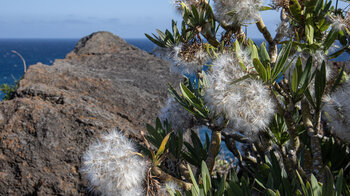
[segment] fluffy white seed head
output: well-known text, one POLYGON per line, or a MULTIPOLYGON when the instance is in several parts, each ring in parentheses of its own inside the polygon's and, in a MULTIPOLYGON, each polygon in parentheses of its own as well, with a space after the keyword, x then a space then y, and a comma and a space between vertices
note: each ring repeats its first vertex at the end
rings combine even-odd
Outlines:
POLYGON ((173 62, 171 66, 171 72, 175 72, 183 74, 188 74, 195 73, 203 69, 203 67, 210 59, 209 55, 207 54, 201 46, 194 45, 193 47, 191 46, 184 46, 180 44, 179 46, 174 47, 173 52, 174 53, 170 54, 172 59, 173 59, 173 62))
POLYGON ((170 62, 173 59, 169 58, 172 56, 170 55, 173 51, 173 49, 172 48, 168 48, 156 47, 152 52, 152 54, 162 59, 170 62))
POLYGON ((173 6, 174 6, 177 11, 182 12, 182 8, 181 3, 184 3, 190 10, 192 6, 198 7, 201 3, 205 1, 206 3, 206 0, 172 0, 170 1, 173 6))
POLYGON ((278 26, 276 30, 276 40, 283 40, 285 38, 289 38, 293 36, 294 34, 293 30, 290 25, 288 21, 282 21, 278 26))
POLYGON ((275 104, 270 95, 270 91, 265 87, 261 81, 256 80, 249 78, 237 82, 237 80, 247 75, 247 72, 242 70, 239 65, 237 60, 228 55, 223 55, 213 62, 212 71, 207 74, 206 79, 208 82, 204 99, 210 110, 216 114, 224 114, 229 121, 232 128, 238 131, 242 131, 248 134, 258 131, 267 127, 271 119, 275 112, 275 104))
POLYGON ((315 52, 310 54, 313 58, 315 67, 316 66, 321 66, 323 62, 324 60, 327 65, 328 59, 328 58, 324 51, 322 50, 316 50, 315 52))
POLYGON ((202 46, 198 45, 191 47, 193 46, 184 46, 181 44, 172 48, 156 48, 152 53, 156 56, 160 57, 161 59, 169 61, 171 65, 169 70, 173 73, 180 74, 190 74, 195 73, 202 70, 204 65, 207 64, 210 59, 210 57, 202 47, 202 46))
POLYGON ((330 96, 325 97, 323 100, 324 105, 322 109, 329 124, 336 135, 341 139, 346 142, 350 142, 350 98, 349 100, 350 92, 350 83, 346 81, 346 83, 330 96))
POLYGON ((335 30, 340 31, 345 29, 347 25, 346 20, 339 15, 335 15, 337 16, 331 16, 331 20, 332 26, 335 30))
POLYGON ((186 110, 172 97, 170 97, 165 105, 162 109, 159 115, 159 119, 163 122, 166 120, 170 123, 172 128, 176 131, 182 131, 184 132, 189 129, 194 127, 196 125, 195 122, 194 116, 191 114, 186 110))
POLYGON ((143 190, 142 185, 145 178, 145 173, 147 168, 147 164, 145 160, 137 154, 137 151, 132 143, 117 130, 114 130, 109 133, 102 135, 100 139, 91 145, 82 157, 83 166, 80 171, 81 173, 85 174, 86 179, 90 182, 91 188, 99 191, 104 195, 110 196, 114 195, 123 196, 136 195, 134 196, 143 195, 143 190))
POLYGON ((262 5, 262 1, 260 0, 215 0, 214 3, 215 11, 215 15, 218 21, 222 24, 230 26, 239 26, 245 23, 255 21, 259 19, 260 13, 259 15, 259 10, 262 5))

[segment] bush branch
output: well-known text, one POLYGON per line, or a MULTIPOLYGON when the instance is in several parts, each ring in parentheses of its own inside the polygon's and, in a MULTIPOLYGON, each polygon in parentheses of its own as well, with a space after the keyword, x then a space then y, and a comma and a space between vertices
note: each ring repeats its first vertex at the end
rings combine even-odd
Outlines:
POLYGON ((316 129, 315 131, 312 121, 312 116, 310 112, 310 106, 306 99, 302 100, 302 112, 304 124, 311 141, 311 149, 313 160, 313 172, 317 178, 321 181, 323 181, 323 176, 321 171, 323 163, 322 158, 322 154, 320 141, 317 135, 318 135, 318 130, 316 129))
POLYGON ((161 181, 166 182, 170 182, 172 181, 176 183, 184 189, 187 190, 191 190, 191 188, 192 184, 181 180, 174 177, 161 170, 159 167, 155 166, 153 166, 152 169, 152 174, 158 177, 161 181))
POLYGON ((263 35, 266 41, 268 42, 269 46, 269 53, 271 61, 271 63, 275 63, 277 58, 277 43, 272 37, 266 26, 263 21, 262 17, 260 16, 259 15, 259 19, 256 25, 259 30, 263 35))
POLYGON ((209 148, 208 156, 205 162, 206 162, 208 168, 210 173, 211 173, 214 167, 215 163, 215 159, 219 152, 221 144, 221 130, 218 130, 212 129, 211 142, 209 148))

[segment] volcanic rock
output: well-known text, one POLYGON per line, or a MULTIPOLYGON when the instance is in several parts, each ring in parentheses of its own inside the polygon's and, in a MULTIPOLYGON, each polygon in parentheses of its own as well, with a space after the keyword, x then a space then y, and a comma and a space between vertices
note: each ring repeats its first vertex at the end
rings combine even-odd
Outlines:
POLYGON ((0 102, 0 195, 88 195, 87 184, 79 172, 81 165, 81 156, 86 149, 101 133, 114 128, 124 131, 126 135, 138 139, 139 131, 144 129, 146 123, 153 123, 157 115, 167 98, 167 91, 168 83, 178 83, 180 79, 169 74, 169 64, 135 47, 128 44, 120 38, 108 32, 97 32, 80 40, 73 51, 64 59, 55 61, 51 67, 39 63, 30 67, 21 80, 14 99, 0 102))

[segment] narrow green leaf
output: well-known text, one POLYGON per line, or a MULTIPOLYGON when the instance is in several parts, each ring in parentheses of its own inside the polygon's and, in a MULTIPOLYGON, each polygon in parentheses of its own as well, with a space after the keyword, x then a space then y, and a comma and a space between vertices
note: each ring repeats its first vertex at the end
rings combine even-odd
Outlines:
POLYGON ((180 190, 176 190, 176 196, 183 196, 181 192, 178 191, 180 190))
POLYGON ((195 193, 196 192, 198 195, 199 193, 199 187, 195 178, 191 169, 190 165, 188 164, 187 163, 188 171, 189 171, 192 183, 192 187, 195 193))
POLYGON ((347 45, 337 51, 327 56, 331 59, 332 59, 336 58, 342 54, 343 54, 345 50, 349 48, 350 45, 347 45))
POLYGON ((278 79, 276 78, 279 77, 279 76, 284 67, 289 55, 292 45, 292 41, 289 41, 287 45, 282 47, 282 49, 277 58, 276 64, 275 65, 272 71, 272 77, 271 75, 272 80, 278 79))
POLYGON ((191 190, 192 196, 200 196, 199 193, 200 195, 199 190, 198 188, 198 193, 195 187, 193 186, 191 186, 191 190))
POLYGON ((144 35, 151 41, 160 47, 161 47, 165 48, 165 44, 156 39, 155 39, 149 35, 147 34, 144 35))
POLYGON ((222 177, 218 188, 217 193, 216 195, 220 196, 224 194, 225 188, 226 183, 227 185, 226 180, 226 175, 223 177, 222 177))
POLYGON ((192 106, 196 108, 196 110, 191 112, 197 116, 199 115, 199 116, 203 118, 207 118, 206 112, 203 107, 204 107, 203 103, 183 84, 181 82, 180 87, 181 91, 183 96, 191 105, 192 106))
POLYGON ((313 191, 309 182, 307 180, 306 185, 306 189, 308 193, 309 196, 313 196, 313 194, 314 196, 313 191))
POLYGON ((234 49, 235 53, 239 60, 239 64, 242 70, 246 70, 247 69, 242 60, 241 58, 240 60, 241 48, 238 40, 237 39, 234 43, 234 49))
POLYGON ((313 195, 321 195, 322 191, 321 187, 318 182, 314 175, 312 173, 311 178, 311 184, 313 195))
POLYGON ((308 86, 313 77, 310 77, 310 74, 312 66, 312 57, 309 57, 306 64, 305 68, 300 77, 299 83, 298 86, 298 91, 297 93, 298 95, 302 95, 308 86))
POLYGON ((268 61, 266 69, 267 76, 267 80, 270 80, 271 78, 271 65, 268 61))
POLYGON ((301 184, 302 190, 304 195, 307 196, 309 195, 307 191, 306 187, 303 181, 303 180, 297 170, 296 173, 299 180, 300 186, 301 184))
POLYGON ((260 11, 266 11, 274 9, 273 8, 269 6, 261 6, 260 9, 260 11))
POLYGON ((313 99, 309 90, 310 89, 306 89, 305 93, 304 91, 305 96, 313 108, 316 109, 316 105, 313 99))
POLYGON ((256 183, 264 189, 266 189, 266 188, 262 182, 261 182, 256 178, 254 179, 256 183))
POLYGON ((313 25, 312 15, 311 13, 307 13, 306 16, 306 21, 305 30, 306 40, 307 40, 309 44, 313 44, 314 34, 314 29, 312 23, 313 25))
POLYGON ((276 194, 273 190, 269 189, 268 188, 266 194, 269 196, 276 196, 276 194))
POLYGON ((161 40, 165 40, 166 36, 166 34, 161 31, 162 30, 156 29, 157 34, 158 32, 159 37, 161 40))
POLYGON ((336 185, 335 190, 336 191, 335 194, 337 196, 341 196, 342 194, 341 195, 342 190, 343 180, 343 170, 342 168, 339 172, 338 176, 337 177, 336 185))
POLYGON ((320 109, 321 104, 323 95, 325 90, 326 84, 326 69, 325 62, 323 61, 320 72, 317 69, 315 79, 315 91, 316 105, 317 109, 320 109))
POLYGON ((200 20, 198 11, 197 10, 195 5, 192 5, 192 11, 194 18, 195 23, 198 25, 199 25, 200 20))
POLYGON ((292 84, 291 82, 292 87, 292 89, 291 87, 293 93, 296 93, 297 91, 299 81, 298 74, 299 76, 298 70, 295 66, 294 72, 293 70, 292 80, 292 84))
POLYGON ((315 11, 317 16, 318 16, 320 12, 323 5, 323 0, 317 0, 316 7, 315 5, 314 13, 315 11))
POLYGON ((168 91, 182 107, 190 113, 196 116, 196 117, 205 118, 203 119, 207 118, 206 112, 204 115, 203 110, 201 110, 199 106, 197 109, 197 111, 193 111, 193 109, 189 107, 189 106, 185 101, 176 91, 171 85, 170 83, 168 91))
POLYGON ((259 58, 259 53, 257 48, 253 40, 249 39, 248 41, 248 45, 250 49, 251 54, 249 55, 251 55, 251 59, 254 60, 255 58, 259 58))
MULTIPOLYGON (((172 190, 172 189, 167 183, 166 185, 167 191, 170 195, 171 196, 175 196, 174 190, 172 190)), ((176 191, 176 190, 175 189, 175 191, 176 191)))
POLYGON ((299 82, 301 77, 303 72, 302 68, 303 70, 302 66, 302 62, 301 57, 298 57, 297 61, 296 62, 296 69, 297 67, 299 82))
POLYGON ((181 131, 179 131, 178 134, 179 141, 178 142, 178 147, 176 153, 177 156, 180 157, 183 145, 183 135, 181 131))
POLYGON ((233 85, 234 85, 240 82, 249 78, 255 78, 253 77, 258 75, 259 74, 252 75, 254 74, 248 74, 242 77, 237 79, 230 84, 233 85))
POLYGON ((201 141, 197 133, 192 130, 191 131, 191 140, 193 144, 193 146, 195 150, 197 155, 198 155, 202 158, 206 159, 207 152, 203 148, 201 141))
POLYGON ((268 52, 266 48, 266 44, 264 41, 260 46, 259 50, 259 54, 261 61, 265 64, 268 62, 270 62, 270 58, 268 52))
POLYGON ((325 173, 325 180, 323 184, 322 195, 324 196, 328 196, 333 195, 333 189, 334 181, 332 173, 328 167, 327 165, 324 169, 325 173))
POLYGON ((202 181, 205 195, 206 194, 210 191, 210 190, 212 186, 211 183, 210 174, 208 169, 206 165, 204 159, 202 162, 201 173, 202 171, 202 181))
POLYGON ((263 81, 266 82, 267 80, 267 73, 265 68, 262 64, 259 59, 255 58, 254 60, 253 58, 253 64, 256 70, 263 81))
POLYGON ((324 50, 327 51, 331 46, 337 38, 338 36, 338 31, 334 29, 332 29, 328 34, 323 44, 324 50))

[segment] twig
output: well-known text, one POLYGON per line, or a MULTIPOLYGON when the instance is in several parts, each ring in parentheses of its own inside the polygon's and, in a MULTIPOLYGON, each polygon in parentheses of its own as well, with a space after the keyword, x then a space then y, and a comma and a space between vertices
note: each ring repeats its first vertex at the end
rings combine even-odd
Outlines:
POLYGON ((231 138, 241 143, 251 143, 250 139, 241 135, 238 134, 234 132, 226 133, 228 132, 222 132, 222 135, 226 138, 231 138))
POLYGON ((288 94, 283 90, 279 84, 275 82, 273 88, 274 86, 274 88, 279 94, 283 96, 284 99, 288 102, 289 102, 290 98, 288 94))
POLYGON ((265 39, 268 43, 268 44, 272 45, 273 43, 273 39, 270 33, 266 27, 266 26, 263 21, 261 16, 259 16, 259 19, 257 23, 256 24, 259 30, 263 35, 265 39))
POLYGON ((145 135, 143 131, 141 129, 140 133, 141 137, 145 144, 147 148, 147 149, 152 150, 151 146, 148 141, 145 137, 145 135))

